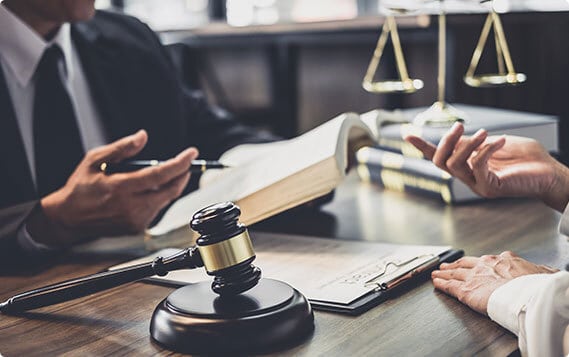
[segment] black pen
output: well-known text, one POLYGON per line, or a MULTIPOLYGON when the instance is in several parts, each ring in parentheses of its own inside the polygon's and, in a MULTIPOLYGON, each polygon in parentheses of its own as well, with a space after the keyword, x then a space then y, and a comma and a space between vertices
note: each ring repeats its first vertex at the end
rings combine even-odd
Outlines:
MULTIPOLYGON (((101 163, 99 167, 101 171, 108 175, 108 174, 132 172, 147 167, 156 166, 161 165, 165 161, 153 160, 135 160, 131 161, 126 161, 118 163, 111 163, 105 162, 101 163)), ((190 172, 203 172, 209 169, 223 169, 229 167, 217 161, 205 160, 193 160, 190 167, 190 172)))

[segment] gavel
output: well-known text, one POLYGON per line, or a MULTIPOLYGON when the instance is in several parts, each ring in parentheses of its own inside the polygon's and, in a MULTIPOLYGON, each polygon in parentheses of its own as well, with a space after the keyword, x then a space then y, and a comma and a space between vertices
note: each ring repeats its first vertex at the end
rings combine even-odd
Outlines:
POLYGON ((191 228, 201 234, 194 246, 167 257, 157 257, 150 263, 141 264, 116 270, 103 272, 43 287, 14 296, 0 305, 0 311, 4 313, 14 313, 39 308, 86 296, 155 275, 164 276, 175 270, 205 267, 208 274, 213 276, 212 290, 221 296, 235 295, 247 291, 257 284, 261 276, 261 269, 251 264, 256 257, 246 227, 238 222, 240 208, 230 202, 210 206, 196 213, 190 224, 191 228))
POLYGON ((207 282, 191 284, 176 290, 160 303, 154 311, 150 326, 150 332, 154 341, 167 348, 181 352, 204 353, 267 351, 271 346, 281 346, 306 336, 314 327, 312 310, 306 298, 299 292, 285 283, 270 279, 261 279, 261 270, 252 264, 256 256, 246 227, 238 221, 241 212, 239 207, 229 201, 209 206, 195 213, 189 226, 200 235, 194 246, 167 257, 157 257, 151 262, 111 271, 107 271, 47 286, 14 296, 0 305, 0 313, 12 314, 64 302, 146 278, 154 275, 165 276, 169 271, 205 267, 207 274, 214 277, 209 288, 207 282), (223 339, 224 343, 219 344, 219 339, 223 339))

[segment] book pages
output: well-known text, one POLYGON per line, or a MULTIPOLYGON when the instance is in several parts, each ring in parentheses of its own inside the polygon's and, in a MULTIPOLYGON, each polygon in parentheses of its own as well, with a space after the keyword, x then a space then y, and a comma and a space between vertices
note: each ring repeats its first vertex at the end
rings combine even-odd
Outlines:
MULTIPOLYGON (((160 236, 187 224, 195 212, 211 204, 226 201, 232 201, 237 202, 275 184, 304 171, 330 158, 335 158, 337 162, 337 172, 326 172, 330 179, 322 178, 323 180, 336 182, 335 176, 344 174, 344 169, 347 165, 346 161, 348 141, 352 127, 360 127, 359 136, 367 136, 370 142, 371 131, 359 118, 356 113, 345 113, 296 138, 272 144, 262 144, 257 152, 248 145, 241 149, 242 154, 253 154, 247 160, 242 157, 237 160, 238 149, 230 155, 234 158, 226 157, 223 162, 233 167, 216 174, 208 180, 199 190, 179 199, 171 206, 158 223, 147 231, 147 236, 160 236)), ((250 212, 254 216, 264 216, 262 214, 250 212)), ((314 193, 307 191, 306 195, 309 196, 314 193)), ((281 194, 286 195, 286 191, 281 194)))

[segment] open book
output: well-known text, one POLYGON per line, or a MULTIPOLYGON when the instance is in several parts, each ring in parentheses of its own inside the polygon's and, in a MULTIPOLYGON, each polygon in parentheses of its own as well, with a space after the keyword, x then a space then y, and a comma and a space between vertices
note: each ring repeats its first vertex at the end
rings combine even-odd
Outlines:
POLYGON ((166 246, 187 245, 193 236, 187 225, 195 212, 211 204, 231 200, 241 207, 242 214, 239 220, 247 226, 288 209, 310 201, 331 192, 343 179, 348 168, 348 157, 356 150, 376 141, 378 129, 376 121, 377 113, 372 112, 368 115, 360 115, 353 113, 345 113, 294 139, 267 144, 243 145, 229 151, 221 157, 220 161, 232 168, 213 173, 207 172, 202 180, 200 189, 179 199, 168 209, 159 222, 146 231, 147 248, 154 249, 166 246))

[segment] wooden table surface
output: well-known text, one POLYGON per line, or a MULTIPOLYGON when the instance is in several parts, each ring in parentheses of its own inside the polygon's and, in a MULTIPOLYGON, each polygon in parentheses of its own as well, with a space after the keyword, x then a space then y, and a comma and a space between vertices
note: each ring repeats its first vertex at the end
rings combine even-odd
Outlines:
MULTIPOLYGON (((374 186, 360 183, 352 173, 337 190, 333 201, 318 211, 297 210, 280 215, 253 227, 252 234, 262 235, 261 231, 269 231, 359 240, 419 244, 441 244, 463 249, 470 255, 497 253, 509 249, 535 261, 562 268, 569 259, 569 242, 556 231, 560 215, 536 201, 523 199, 494 200, 450 207, 428 198, 384 191, 374 186)), ((315 332, 309 339, 293 348, 274 353, 280 355, 311 356, 315 355, 338 356, 432 356, 479 355, 506 356, 517 348, 516 338, 506 330, 451 298, 434 290, 431 282, 426 282, 395 299, 388 301, 357 317, 351 317, 333 313, 315 312, 315 332)), ((149 336, 149 322, 154 307, 174 289, 167 287, 138 282, 73 301, 37 310, 18 317, 0 315, 0 352, 3 356, 64 355, 82 356, 93 355, 168 355, 172 353, 152 343, 149 336)), ((145 254, 142 242, 130 239, 103 239, 81 248, 38 271, 0 277, 0 300, 4 300, 17 293, 78 276, 97 272, 119 262, 145 254)))

